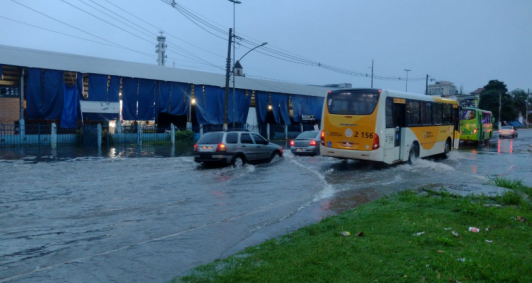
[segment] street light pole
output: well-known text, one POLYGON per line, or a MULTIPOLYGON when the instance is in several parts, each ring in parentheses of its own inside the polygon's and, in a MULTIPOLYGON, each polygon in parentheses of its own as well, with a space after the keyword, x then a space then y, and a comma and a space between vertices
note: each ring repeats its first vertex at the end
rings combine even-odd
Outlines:
POLYGON ((412 71, 409 69, 404 69, 406 72, 406 90, 405 90, 407 93, 408 89, 408 72, 412 71))
MULTIPOLYGON (((232 73, 233 71, 233 119, 232 117, 233 125, 233 130, 235 127, 235 82, 234 69, 235 61, 236 53, 235 55, 236 49, 235 39, 234 41, 233 39, 233 60, 232 64, 233 68, 232 73)), ((236 34, 235 19, 236 12, 235 14, 236 8, 236 4, 241 4, 241 2, 237 0, 227 0, 233 3, 233 38, 237 39, 236 38, 236 34)))
POLYGON ((228 51, 226 67, 226 75, 225 86, 224 107, 224 115, 223 126, 223 130, 226 131, 228 130, 228 110, 229 88, 230 70, 231 58, 231 54, 232 32, 232 28, 229 29, 228 51))

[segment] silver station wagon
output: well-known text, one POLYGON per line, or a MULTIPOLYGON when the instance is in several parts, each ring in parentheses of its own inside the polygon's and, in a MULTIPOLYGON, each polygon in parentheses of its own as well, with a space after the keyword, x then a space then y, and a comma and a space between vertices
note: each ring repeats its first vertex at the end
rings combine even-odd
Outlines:
POLYGON ((203 135, 194 146, 194 161, 201 163, 215 163, 230 164, 237 167, 242 166, 246 163, 251 163, 263 161, 270 161, 276 158, 281 158, 283 155, 283 150, 281 146, 270 142, 258 134, 252 132, 242 131, 229 131, 227 132, 210 132, 203 135))

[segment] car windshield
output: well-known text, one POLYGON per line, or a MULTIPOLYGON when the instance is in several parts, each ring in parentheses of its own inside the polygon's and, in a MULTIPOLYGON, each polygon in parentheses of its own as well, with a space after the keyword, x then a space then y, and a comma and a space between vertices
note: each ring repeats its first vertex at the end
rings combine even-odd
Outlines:
POLYGON ((513 128, 513 126, 503 126, 502 129, 508 130, 512 130, 513 128))
POLYGON ((208 133, 204 135, 199 139, 198 144, 217 144, 222 142, 223 137, 224 133, 208 133))
POLYGON ((298 135, 296 139, 310 139, 317 138, 317 137, 319 133, 318 131, 307 131, 309 132, 304 132, 298 135))

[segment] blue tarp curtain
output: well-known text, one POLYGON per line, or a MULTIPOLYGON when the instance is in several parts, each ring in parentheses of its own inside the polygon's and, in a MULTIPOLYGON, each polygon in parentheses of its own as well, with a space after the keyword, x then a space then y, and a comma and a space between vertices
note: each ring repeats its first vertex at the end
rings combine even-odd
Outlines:
POLYGON ((282 124, 281 121, 281 116, 285 125, 289 125, 291 124, 289 115, 288 104, 289 96, 284 94, 271 94, 272 112, 273 112, 274 118, 277 124, 282 124))
POLYGON ((325 98, 323 97, 318 97, 310 96, 309 99, 309 114, 314 115, 317 120, 321 120, 322 116, 323 105, 325 98))
POLYGON ((295 122, 302 122, 301 115, 315 115, 316 120, 321 120, 322 110, 324 99, 323 97, 318 97, 299 95, 291 95, 292 103, 293 114, 293 118, 295 122))
MULTIPOLYGON (((115 102, 119 102, 120 77, 112 76, 110 80, 108 79, 108 75, 93 74, 89 74, 88 95, 88 101, 96 101, 115 102)), ((114 120, 119 118, 119 114, 89 113, 84 114, 84 119, 96 121, 103 121, 114 120)))
POLYGON ((42 70, 34 68, 28 68, 27 71, 26 101, 26 117, 32 119, 36 119, 43 118, 41 111, 40 111, 43 105, 43 99, 42 76, 42 70))
POLYGON ((189 106, 190 94, 191 85, 182 83, 171 83, 171 94, 169 98, 169 110, 168 114, 175 115, 187 115, 189 110, 189 106))
POLYGON ((233 123, 233 104, 235 109, 234 115, 235 119, 235 123, 244 124, 247 122, 247 118, 251 101, 251 91, 247 94, 245 90, 236 89, 234 94, 235 98, 235 103, 233 103, 233 90, 230 90, 229 96, 228 115, 228 123, 233 123))
POLYGON ((146 79, 126 78, 122 78, 122 116, 124 120, 140 120, 145 121, 150 120, 154 120, 156 112, 155 107, 156 96, 155 93, 155 81, 146 79))
POLYGON ((45 119, 50 120, 60 119, 64 101, 63 95, 64 87, 64 77, 62 71, 50 70, 46 70, 44 74, 44 104, 41 113, 45 119))
POLYGON ((125 120, 137 120, 137 103, 138 83, 138 79, 134 78, 123 78, 122 85, 122 118, 125 120))
POLYGON ((81 111, 79 100, 84 100, 83 91, 83 74, 79 73, 77 73, 76 83, 76 87, 78 92, 78 97, 77 112, 77 116, 78 120, 82 120, 81 111))
POLYGON ((268 109, 268 106, 269 94, 264 92, 256 91, 255 92, 255 104, 257 116, 257 119, 260 124, 265 123, 268 109))
POLYGON ((61 128, 75 128, 77 125, 79 98, 78 88, 77 85, 70 86, 64 85, 63 94, 64 92, 64 105, 63 110, 61 116, 61 122, 60 124, 61 128))
POLYGON ((225 92, 223 88, 212 86, 205 86, 205 90, 204 93, 201 89, 201 86, 195 86, 194 90, 196 101, 196 113, 197 119, 199 124, 204 124, 219 125, 223 124, 224 114, 224 98, 225 92))
POLYGON ((172 83, 163 81, 160 81, 158 87, 159 94, 158 107, 158 112, 161 113, 169 113, 170 111, 170 97, 172 89, 172 83))
POLYGON ((151 80, 143 79, 139 79, 138 107, 138 111, 137 120, 144 120, 142 121, 154 120, 156 115, 155 106, 156 97, 155 90, 155 81, 151 80))

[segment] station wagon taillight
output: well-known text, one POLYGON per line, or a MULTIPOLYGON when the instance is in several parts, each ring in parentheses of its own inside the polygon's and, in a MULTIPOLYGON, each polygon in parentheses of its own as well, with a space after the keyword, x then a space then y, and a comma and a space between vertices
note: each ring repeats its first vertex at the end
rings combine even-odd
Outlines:
POLYGON ((294 140, 291 140, 290 142, 290 146, 295 146, 295 144, 294 140))
POLYGON ((225 152, 226 150, 226 145, 222 143, 219 143, 216 149, 216 151, 221 151, 225 152))
POLYGON ((311 140, 310 143, 311 146, 316 146, 317 144, 315 140, 311 140))
POLYGON ((197 144, 194 144, 194 151, 197 152, 198 151, 198 147, 197 144))

